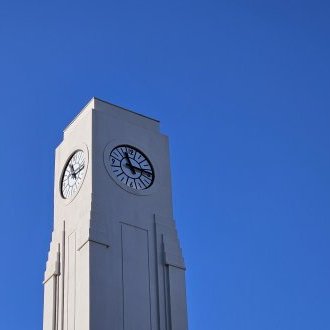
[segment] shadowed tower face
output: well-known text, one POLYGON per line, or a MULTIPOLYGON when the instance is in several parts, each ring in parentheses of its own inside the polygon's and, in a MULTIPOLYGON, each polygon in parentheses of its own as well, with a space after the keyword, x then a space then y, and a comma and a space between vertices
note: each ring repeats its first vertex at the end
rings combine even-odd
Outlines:
POLYGON ((44 313, 43 330, 187 330, 186 294, 185 289, 185 268, 172 211, 170 167, 167 137, 159 132, 159 122, 100 100, 93 98, 65 130, 63 140, 56 150, 54 197, 54 225, 44 280, 44 313))

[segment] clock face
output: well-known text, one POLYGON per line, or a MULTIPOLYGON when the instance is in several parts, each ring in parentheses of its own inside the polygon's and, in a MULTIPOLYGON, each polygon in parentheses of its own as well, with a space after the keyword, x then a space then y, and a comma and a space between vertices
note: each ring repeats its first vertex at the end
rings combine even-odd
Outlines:
POLYGON ((132 146, 128 145, 119 145, 111 150, 110 154, 105 156, 105 161, 108 162, 107 167, 110 167, 110 174, 119 182, 126 185, 131 188, 137 190, 144 190, 150 188, 154 181, 154 172, 153 167, 151 163, 144 153, 132 146))
POLYGON ((78 189, 82 183, 85 175, 86 170, 85 153, 81 150, 77 150, 69 159, 66 164, 65 168, 64 168, 61 180, 61 193, 63 198, 68 199, 75 195, 78 191, 78 189))

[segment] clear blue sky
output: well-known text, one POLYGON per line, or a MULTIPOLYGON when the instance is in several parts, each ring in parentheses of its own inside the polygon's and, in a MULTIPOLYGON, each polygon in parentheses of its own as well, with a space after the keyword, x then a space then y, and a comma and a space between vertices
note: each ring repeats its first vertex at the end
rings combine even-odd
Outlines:
POLYGON ((93 95, 161 120, 162 131, 170 136, 175 216, 188 269, 187 280, 190 330, 330 330, 330 97, 330 1, 267 0, 141 1, 26 1, 2 0, 0 6, 0 76, 1 110, 0 129, 1 157, 0 168, 1 228, 0 251, 0 330, 36 330, 42 328, 42 281, 52 228, 54 149, 61 140, 62 130, 93 95))

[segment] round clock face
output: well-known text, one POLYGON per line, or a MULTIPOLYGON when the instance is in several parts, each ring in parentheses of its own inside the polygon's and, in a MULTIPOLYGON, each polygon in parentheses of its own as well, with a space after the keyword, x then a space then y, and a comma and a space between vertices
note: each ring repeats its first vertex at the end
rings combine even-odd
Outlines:
POLYGON ((154 178, 154 172, 153 167, 146 155, 136 148, 132 146, 128 145, 121 145, 114 147, 108 156, 104 158, 110 167, 110 174, 117 180, 121 183, 126 185, 131 188, 137 190, 144 190, 148 188, 153 184, 154 178))
POLYGON ((77 150, 69 159, 66 164, 65 168, 64 168, 61 180, 61 189, 62 197, 66 199, 70 198, 77 193, 78 189, 82 183, 85 175, 86 170, 85 155, 82 150, 77 150))

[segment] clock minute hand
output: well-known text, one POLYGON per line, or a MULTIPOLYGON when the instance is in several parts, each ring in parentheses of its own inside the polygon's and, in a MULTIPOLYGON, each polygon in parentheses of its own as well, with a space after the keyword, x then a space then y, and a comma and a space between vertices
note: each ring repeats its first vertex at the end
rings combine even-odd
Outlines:
POLYGON ((83 165, 81 166, 75 171, 74 172, 75 176, 77 174, 84 169, 85 166, 83 165))
POLYGON ((72 164, 68 165, 70 166, 70 173, 75 180, 76 178, 76 174, 74 170, 74 168, 72 164))
POLYGON ((128 164, 127 164, 133 174, 136 174, 135 169, 135 168, 132 164, 129 157, 127 152, 124 153, 127 160, 128 164))

